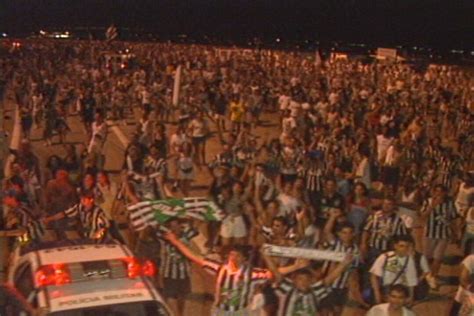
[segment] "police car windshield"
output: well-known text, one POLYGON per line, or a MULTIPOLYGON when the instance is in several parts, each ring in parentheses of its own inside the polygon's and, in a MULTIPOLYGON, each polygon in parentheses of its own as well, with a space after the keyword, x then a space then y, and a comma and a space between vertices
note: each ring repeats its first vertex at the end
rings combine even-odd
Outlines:
POLYGON ((172 316, 167 311, 163 305, 158 302, 154 301, 152 302, 140 302, 121 304, 110 305, 106 306, 94 307, 82 309, 78 309, 56 312, 48 314, 48 316, 119 316, 126 316, 130 315, 139 316, 172 316))

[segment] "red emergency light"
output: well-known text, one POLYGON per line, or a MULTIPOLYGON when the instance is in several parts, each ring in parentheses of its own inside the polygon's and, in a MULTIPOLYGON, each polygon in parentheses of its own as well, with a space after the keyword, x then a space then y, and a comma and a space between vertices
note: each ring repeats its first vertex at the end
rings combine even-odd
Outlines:
POLYGON ((152 261, 148 260, 146 260, 141 264, 137 258, 135 257, 127 257, 123 259, 127 266, 128 276, 130 278, 135 278, 141 275, 146 276, 152 277, 152 276, 156 275, 157 270, 155 265, 152 261))
POLYGON ((65 264, 49 264, 51 265, 42 266, 36 273, 36 281, 39 286, 62 285, 66 284, 71 283, 71 280, 69 270, 65 264))

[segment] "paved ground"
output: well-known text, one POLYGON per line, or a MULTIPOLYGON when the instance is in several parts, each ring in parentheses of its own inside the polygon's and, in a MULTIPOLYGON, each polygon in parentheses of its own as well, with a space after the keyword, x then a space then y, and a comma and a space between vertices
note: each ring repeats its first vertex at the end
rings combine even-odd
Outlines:
MULTIPOLYGON (((124 149, 136 125, 140 112, 136 110, 133 117, 129 117, 125 125, 112 123, 105 147, 106 162, 105 169, 111 172, 113 178, 117 178, 118 173, 123 163, 124 149)), ((185 315, 206 316, 210 314, 210 310, 213 287, 213 280, 198 268, 193 268, 193 294, 187 305, 185 315)), ((35 151, 40 158, 43 169, 48 157, 53 154, 64 156, 64 149, 62 145, 56 144, 48 148, 41 139, 42 129, 32 131, 31 140, 35 151)), ((421 315, 446 315, 451 303, 445 299, 422 303, 413 308, 421 315)), ((86 136, 78 116, 69 116, 68 122, 72 130, 67 136, 67 142, 75 144, 79 147, 86 142, 86 136)), ((278 137, 277 118, 275 114, 264 114, 263 119, 266 129, 258 128, 255 134, 267 137, 278 137)), ((205 167, 197 173, 197 178, 193 185, 193 195, 204 195, 206 186, 210 183, 210 175, 205 167)), ((219 151, 220 145, 216 137, 211 137, 207 147, 207 157, 208 161, 219 151)), ((441 272, 445 276, 456 277, 459 272, 455 265, 444 265, 441 272)), ((363 311, 352 308, 346 308, 344 315, 363 315, 363 311)), ((6 115, 13 117, 13 104, 9 100, 5 104, 6 115)), ((451 293, 456 289, 452 286, 443 286, 440 293, 444 294, 451 293)), ((459 250, 452 245, 448 250, 447 255, 459 255, 459 250)), ((167 123, 168 135, 174 133, 175 125, 167 123)), ((12 119, 6 121, 5 127, 11 132, 13 126, 12 119)), ((211 129, 215 130, 214 126, 211 122, 211 129)))

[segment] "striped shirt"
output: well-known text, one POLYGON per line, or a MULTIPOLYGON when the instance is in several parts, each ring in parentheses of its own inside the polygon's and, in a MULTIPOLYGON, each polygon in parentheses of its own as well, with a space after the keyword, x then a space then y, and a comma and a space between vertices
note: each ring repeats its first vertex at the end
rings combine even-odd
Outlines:
POLYGON ((440 157, 441 158, 443 150, 443 148, 439 146, 435 146, 429 145, 427 149, 425 150, 424 155, 426 157, 430 159, 434 159, 435 161, 439 161, 440 157))
POLYGON ((382 211, 378 211, 367 219, 364 229, 364 231, 368 232, 370 236, 369 243, 369 247, 384 251, 388 250, 389 242, 393 236, 403 235, 407 234, 407 229, 403 221, 398 214, 394 213, 387 216, 382 211))
POLYGON ((160 158, 156 159, 150 156, 149 156, 145 159, 144 164, 145 168, 148 172, 150 177, 153 178, 160 176, 166 176, 167 174, 167 163, 165 159, 160 158))
POLYGON ((323 189, 323 172, 320 168, 314 167, 313 168, 309 168, 305 169, 304 174, 305 183, 305 187, 308 191, 315 192, 321 192, 323 189))
POLYGON ((95 238, 97 233, 103 229, 106 229, 110 227, 110 223, 104 211, 98 206, 93 206, 91 210, 86 210, 84 206, 79 203, 68 209, 64 211, 65 216, 69 218, 75 218, 79 220, 82 226, 85 236, 89 238, 95 238))
MULTIPOLYGON (((189 279, 189 269, 190 265, 188 259, 184 256, 181 253, 177 248, 168 242, 164 240, 160 240, 162 248, 164 252, 161 261, 160 270, 164 278, 179 279, 189 279)), ((180 240, 186 244, 188 244, 192 239, 198 235, 197 231, 191 228, 186 228, 180 237, 180 240)))
POLYGON ((439 171, 441 178, 441 184, 442 184, 449 189, 451 188, 453 178, 457 175, 457 172, 456 172, 459 168, 458 162, 455 158, 451 157, 447 157, 443 156, 439 161, 439 171))
MULTIPOLYGON (((45 228, 43 224, 39 221, 35 219, 30 210, 23 204, 15 208, 14 208, 9 211, 14 213, 18 220, 17 228, 25 229, 27 231, 23 237, 22 235, 22 240, 40 240, 44 236, 45 232, 45 228)), ((16 227, 8 227, 9 229, 16 227)))
POLYGON ((242 265, 236 272, 232 272, 228 264, 224 264, 210 260, 205 260, 203 268, 210 273, 217 276, 215 296, 215 306, 221 310, 233 312, 245 310, 251 301, 254 294, 256 285, 264 283, 267 279, 271 278, 271 274, 268 270, 252 268, 247 264, 242 265))
MULTIPOLYGON (((427 223, 425 227, 425 231, 424 236, 429 238, 436 239, 450 239, 452 232, 450 226, 453 220, 457 218, 457 213, 456 208, 452 200, 447 200, 441 204, 436 206, 431 212, 428 218, 427 223)), ((424 202, 420 211, 421 214, 425 213, 429 210, 432 199, 431 197, 424 202)))
POLYGON ((318 306, 323 299, 328 296, 331 290, 330 287, 325 286, 321 280, 311 285, 308 292, 304 292, 297 290, 291 280, 286 278, 276 287, 276 292, 280 300, 280 304, 278 312, 278 316, 291 316, 295 315, 308 316, 314 316, 318 314, 318 306))
POLYGON ((229 151, 225 152, 223 152, 219 154, 217 154, 213 160, 209 164, 209 168, 213 169, 214 168, 219 167, 217 166, 227 165, 231 166, 234 161, 234 156, 233 152, 229 151))
MULTIPOLYGON (((359 254, 359 250, 358 246, 354 243, 353 245, 349 246, 345 246, 340 239, 335 239, 324 245, 324 249, 333 251, 342 252, 349 254, 353 254, 356 258, 353 262, 351 266, 347 269, 332 283, 331 287, 337 289, 343 289, 347 288, 347 283, 352 270, 358 268, 359 264, 359 260, 358 256, 359 254)), ((335 268, 337 264, 332 261, 325 261, 323 268, 324 272, 325 270, 326 275, 335 268)))
POLYGON ((409 147, 404 150, 403 152, 405 161, 408 162, 415 162, 419 161, 421 155, 420 154, 420 150, 415 146, 411 147, 409 147))

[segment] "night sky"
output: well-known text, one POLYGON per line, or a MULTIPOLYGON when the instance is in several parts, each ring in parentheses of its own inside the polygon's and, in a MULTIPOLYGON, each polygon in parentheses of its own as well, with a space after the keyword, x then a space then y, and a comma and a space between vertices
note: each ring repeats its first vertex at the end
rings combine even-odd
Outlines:
POLYGON ((186 34, 195 38, 206 36, 230 40, 240 40, 255 37, 267 39, 280 37, 284 40, 316 39, 326 41, 335 40, 398 45, 417 44, 439 47, 470 48, 474 47, 474 0, 314 0, 310 1, 304 0, 283 1, 279 0, 187 0, 84 0, 80 1, 70 0, 41 1, 37 0, 0 0, 0 31, 15 33, 37 31, 42 28, 89 26, 107 26, 112 22, 121 27, 141 28, 161 36, 167 35, 186 34))

